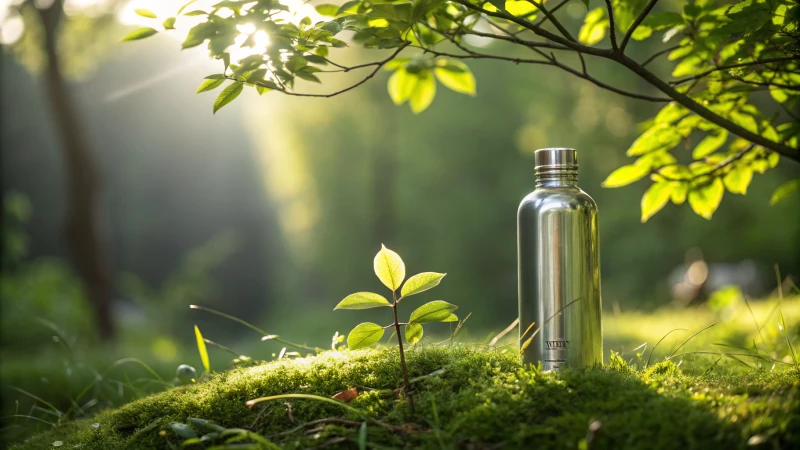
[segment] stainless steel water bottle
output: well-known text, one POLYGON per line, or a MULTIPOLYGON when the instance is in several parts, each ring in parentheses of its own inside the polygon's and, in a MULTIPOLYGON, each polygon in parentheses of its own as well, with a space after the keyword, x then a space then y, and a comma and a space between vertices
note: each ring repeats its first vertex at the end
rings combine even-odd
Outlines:
POLYGON ((598 219, 597 207, 593 199, 578 187, 578 163, 576 150, 567 148, 546 148, 535 151, 536 189, 523 199, 518 210, 518 275, 521 359, 524 364, 541 362, 544 370, 584 367, 602 363, 602 340, 598 219))

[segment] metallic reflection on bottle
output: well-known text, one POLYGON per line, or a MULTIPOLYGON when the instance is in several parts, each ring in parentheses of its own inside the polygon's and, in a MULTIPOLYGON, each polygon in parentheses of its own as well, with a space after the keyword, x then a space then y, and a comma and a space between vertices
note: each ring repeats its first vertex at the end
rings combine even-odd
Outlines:
POLYGON ((578 163, 576 150, 566 148, 548 148, 535 151, 536 189, 522 200, 518 212, 518 274, 521 360, 524 364, 541 362, 544 370, 560 369, 566 367, 579 368, 602 363, 602 335, 598 228, 597 207, 594 201, 577 186, 578 163))

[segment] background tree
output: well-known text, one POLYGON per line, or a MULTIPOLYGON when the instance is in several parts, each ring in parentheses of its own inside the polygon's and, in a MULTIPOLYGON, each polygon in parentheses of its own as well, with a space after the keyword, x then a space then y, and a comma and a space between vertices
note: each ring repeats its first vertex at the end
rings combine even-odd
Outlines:
POLYGON ((90 7, 91 11, 75 11, 70 15, 65 14, 65 0, 45 2, 26 0, 15 7, 12 16, 24 24, 23 34, 11 48, 28 67, 36 71, 41 67, 54 121, 56 125, 67 171, 67 212, 64 232, 72 262, 83 283, 85 292, 94 312, 100 336, 106 340, 114 338, 115 328, 112 311, 113 283, 106 243, 102 237, 101 226, 97 211, 100 193, 100 175, 86 136, 84 125, 71 98, 65 72, 76 73, 86 69, 94 60, 99 48, 96 42, 103 42, 97 37, 106 33, 114 24, 114 14, 119 2, 115 1, 98 2, 90 7), (65 64, 64 53, 82 53, 83 58, 72 58, 72 67, 65 64))
MULTIPOLYGON (((222 61, 223 72, 208 76, 197 92, 215 89, 230 80, 214 102, 215 112, 235 99, 246 86, 255 87, 260 95, 273 90, 292 96, 333 97, 363 85, 383 68, 393 71, 387 88, 395 104, 408 103, 415 113, 424 111, 435 98, 437 82, 460 93, 475 94, 475 79, 462 60, 489 59, 524 64, 552 66, 623 96, 666 104, 626 153, 637 160, 614 171, 603 184, 608 187, 624 186, 649 175, 653 183, 641 200, 643 222, 671 201, 679 205, 686 201, 697 214, 709 219, 719 205, 725 190, 744 195, 754 172, 763 173, 777 164, 781 156, 799 162, 800 122, 796 109, 800 91, 800 77, 798 73, 800 5, 784 0, 719 4, 711 0, 680 2, 657 10, 657 0, 609 0, 597 8, 583 0, 588 10, 579 28, 558 13, 571 0, 564 0, 550 7, 535 0, 509 1, 428 0, 402 1, 349 1, 340 6, 325 4, 315 7, 323 21, 308 17, 292 22, 290 9, 276 0, 245 1, 227 0, 215 4, 207 11, 182 7, 177 13, 204 18, 188 32, 183 49, 207 43, 212 57, 222 61), (649 83, 658 94, 635 92, 594 77, 589 69, 594 60, 605 60, 624 67, 649 83), (358 71, 367 73, 351 85, 332 92, 303 92, 293 88, 296 78, 319 83, 321 73, 358 71), (380 60, 349 66, 335 62, 334 54, 347 46, 339 34, 352 31, 352 40, 370 49, 392 49, 380 60), (509 42, 532 52, 530 59, 487 52, 469 43, 476 38, 509 42), (665 47, 639 62, 628 55, 633 41, 660 39, 665 47), (649 64, 662 57, 675 62, 670 76, 649 70, 649 64), (782 112, 768 116, 761 106, 768 96, 780 105, 782 112), (680 161, 672 151, 683 145, 694 147, 690 160, 680 161), (250 48, 249 55, 231 60, 232 49, 250 48)), ((139 39, 159 32, 150 27, 133 31, 125 40, 139 39)), ((798 187, 795 181, 775 192, 774 202, 798 187)), ((162 27, 173 28, 175 18, 166 18, 162 27)))

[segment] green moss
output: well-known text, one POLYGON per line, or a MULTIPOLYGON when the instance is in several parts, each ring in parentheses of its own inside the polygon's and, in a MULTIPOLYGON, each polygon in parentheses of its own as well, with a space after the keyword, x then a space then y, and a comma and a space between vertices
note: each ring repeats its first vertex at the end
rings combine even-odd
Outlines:
MULTIPOLYGON (((401 383, 397 349, 331 352, 315 357, 281 361, 221 373, 205 383, 166 391, 99 414, 95 419, 69 423, 36 436, 14 448, 23 449, 53 448, 54 441, 62 441, 62 448, 102 449, 179 448, 182 441, 168 425, 172 422, 187 423, 188 417, 207 419, 227 428, 249 428, 284 448, 298 448, 329 444, 333 447, 352 448, 358 440, 359 424, 343 423, 312 425, 284 433, 312 420, 337 417, 360 423, 361 417, 334 405, 312 400, 269 401, 247 408, 244 402, 257 397, 288 393, 305 393, 329 397, 348 388, 357 387, 360 395, 349 404, 385 424, 367 423, 367 443, 373 447, 482 448, 501 444, 506 448, 579 448, 587 438, 592 449, 649 448, 670 449, 745 448, 752 437, 770 448, 800 448, 800 378, 793 370, 773 373, 754 371, 727 376, 713 370, 701 378, 686 375, 672 363, 661 363, 639 373, 617 360, 612 367, 553 374, 519 366, 512 353, 478 351, 468 346, 423 348, 408 353, 412 378, 445 368, 444 373, 428 377, 415 384, 415 413, 394 391, 401 383), (590 432, 590 422, 600 428, 590 432)), ((199 443, 184 448, 203 448, 199 443)))

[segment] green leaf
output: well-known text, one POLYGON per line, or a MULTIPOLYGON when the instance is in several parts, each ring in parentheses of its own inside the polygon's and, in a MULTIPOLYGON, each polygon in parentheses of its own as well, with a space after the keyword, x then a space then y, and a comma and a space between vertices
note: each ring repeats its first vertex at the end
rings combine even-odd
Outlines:
POLYGON ((130 33, 122 38, 121 41, 130 41, 143 39, 158 33, 156 29, 148 27, 140 28, 130 33))
POLYGON ((367 450, 367 422, 365 419, 362 423, 359 429, 358 436, 358 450, 367 450))
POLYGON ((210 91, 218 87, 224 83, 225 79, 208 79, 203 81, 196 91, 196 93, 207 92, 205 91, 210 91))
POLYGON ((659 150, 668 150, 674 147, 680 143, 683 137, 673 126, 662 123, 653 126, 643 133, 632 145, 625 153, 629 156, 636 156, 659 150))
POLYGON ((357 325, 349 334, 347 340, 348 348, 352 350, 368 347, 375 344, 380 341, 384 333, 384 328, 374 323, 367 322, 357 325))
POLYGON ((263 94, 268 92, 272 90, 272 89, 260 85, 256 85, 256 89, 259 95, 263 95, 263 94))
POLYGON ((717 133, 709 135, 699 142, 693 151, 692 156, 695 159, 700 159, 714 152, 726 142, 728 137, 728 131, 724 129, 720 129, 717 133))
POLYGON ((691 207, 699 216, 710 219, 718 207, 722 199, 725 189, 722 181, 718 178, 714 178, 711 182, 703 186, 691 189, 688 194, 688 200, 691 207))
POLYGON ((436 300, 423 305, 415 310, 410 317, 409 323, 415 323, 420 324, 434 322, 441 322, 447 320, 453 311, 454 311, 459 307, 441 300, 436 300))
POLYGON ((352 294, 343 299, 333 310, 342 309, 366 309, 385 306, 391 306, 387 299, 378 294, 367 292, 357 292, 359 293, 352 294))
POLYGON ((162 24, 165 29, 174 29, 174 26, 176 19, 175 17, 170 17, 166 19, 165 19, 162 24))
POLYGON ((429 272, 424 272, 413 276, 408 279, 403 286, 401 292, 401 296, 405 297, 423 292, 432 288, 438 285, 443 277, 447 274, 443 273, 429 272))
POLYGON ((362 4, 361 0, 350 0, 352 1, 345 2, 337 11, 337 15, 339 15, 352 9, 357 7, 362 4))
POLYGON ((476 84, 474 76, 467 65, 460 61, 456 61, 446 60, 443 66, 437 66, 434 70, 436 77, 443 85, 456 92, 467 94, 472 96, 476 96, 476 84))
POLYGON ((781 201, 790 195, 795 192, 800 192, 800 178, 786 182, 778 187, 773 193, 770 200, 770 205, 774 205, 781 201))
POLYGON ((210 363, 208 354, 204 339, 197 325, 195 325, 194 328, 197 345, 198 349, 202 362, 204 368, 206 372, 210 372, 210 363))
POLYGON ((418 78, 414 75, 408 73, 404 68, 399 68, 390 78, 388 84, 388 92, 393 102, 397 105, 404 103, 409 98, 416 88, 418 78))
POLYGON ((745 195, 753 176, 753 170, 749 167, 742 164, 738 164, 731 169, 723 178, 723 183, 729 192, 739 194, 745 195))
POLYGON ((673 182, 673 188, 670 194, 670 199, 674 204, 679 205, 685 202, 688 193, 689 187, 688 183, 684 182, 673 182))
POLYGON ((641 222, 644 223, 651 217, 664 207, 669 200, 673 189, 673 184, 666 182, 658 182, 651 185, 641 199, 641 222))
POLYGON ((407 343, 412 344, 419 341, 423 335, 423 327, 419 324, 412 323, 405 326, 405 335, 407 343))
POLYGON ((175 433, 182 439, 187 439, 196 438, 197 436, 195 432, 189 425, 181 423, 175 422, 171 422, 170 426, 175 433))
POLYGON ((182 6, 181 6, 177 12, 176 15, 180 15, 186 8, 197 1, 198 0, 190 0, 182 6))
POLYGON ((649 169, 646 165, 640 164, 641 165, 634 164, 623 166, 617 169, 610 174, 602 184, 603 187, 612 188, 621 187, 632 183, 644 177, 649 173, 649 169))
POLYGON ((322 4, 315 6, 317 13, 324 16, 334 17, 338 15, 339 6, 331 4, 322 4))
POLYGON ((429 70, 423 70, 415 76, 419 79, 414 90, 409 98, 409 104, 413 113, 418 114, 427 109, 434 99, 436 92, 436 83, 434 77, 429 70))
POLYGON ((217 111, 231 102, 242 92, 243 88, 243 82, 235 81, 229 85, 221 92, 217 98, 214 103, 213 112, 216 113, 217 111))
POLYGON ((148 9, 140 8, 141 9, 136 9, 134 10, 137 15, 148 18, 156 19, 158 17, 155 13, 148 9))
POLYGON ((530 2, 526 0, 507 0, 504 5, 504 9, 510 14, 517 17, 525 17, 530 21, 538 10, 535 5, 530 2))
POLYGON ((586 14, 585 21, 580 30, 578 38, 581 43, 588 45, 593 45, 599 42, 604 38, 610 22, 605 17, 605 8, 599 7, 586 14))
POLYGON ((405 266, 403 261, 397 253, 389 249, 382 244, 382 248, 376 255, 374 259, 374 272, 383 284, 393 291, 397 290, 401 285, 405 277, 405 266))
POLYGON ((458 322, 459 319, 458 318, 455 314, 450 314, 447 318, 441 321, 442 322, 458 322))

